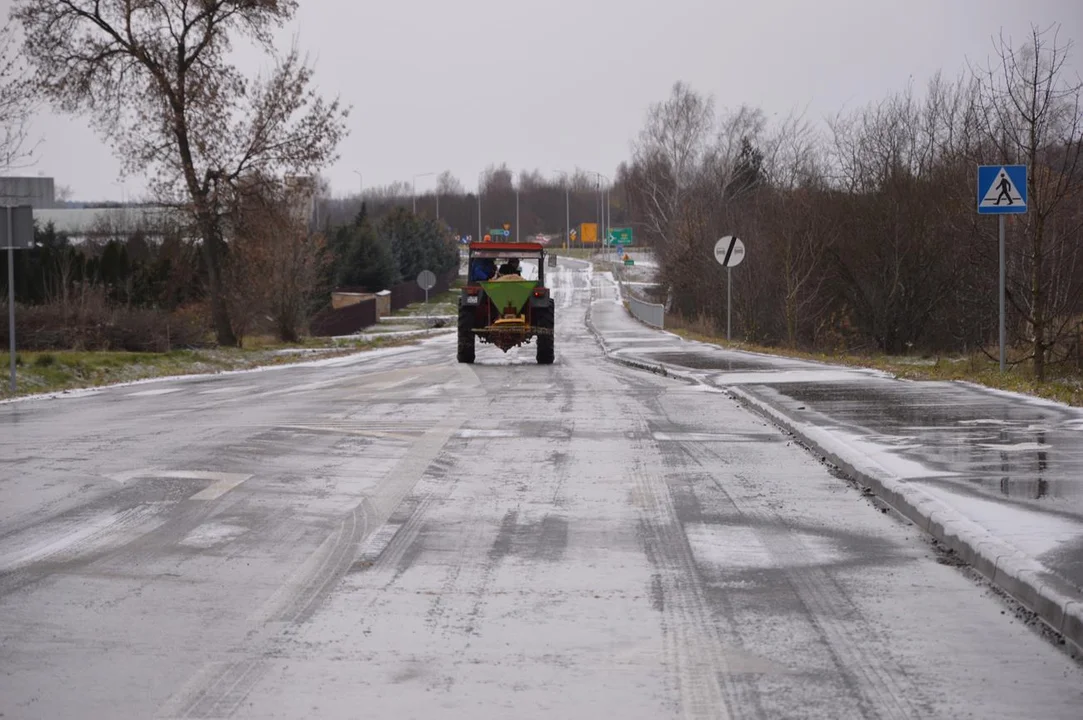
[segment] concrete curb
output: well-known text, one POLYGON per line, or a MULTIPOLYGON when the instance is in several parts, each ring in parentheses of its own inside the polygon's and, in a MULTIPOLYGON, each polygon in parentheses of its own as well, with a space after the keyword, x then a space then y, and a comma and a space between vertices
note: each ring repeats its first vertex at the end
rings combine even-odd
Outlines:
MULTIPOLYGON (((637 370, 644 371, 670 378, 694 384, 699 383, 696 379, 683 373, 674 371, 661 364, 654 365, 625 358, 616 355, 606 342, 604 336, 597 329, 592 322, 593 300, 587 308, 585 316, 587 328, 598 342, 607 361, 637 370)), ((623 310, 628 313, 627 308, 623 310)))
POLYGON ((872 490, 901 514, 952 550, 962 559, 1036 614, 1049 626, 1072 644, 1078 653, 1083 653, 1083 593, 1057 577, 1045 566, 995 537, 988 531, 932 496, 907 483, 867 457, 849 448, 823 429, 795 420, 763 401, 738 388, 730 387, 725 390, 733 397, 794 435, 815 452, 872 490))

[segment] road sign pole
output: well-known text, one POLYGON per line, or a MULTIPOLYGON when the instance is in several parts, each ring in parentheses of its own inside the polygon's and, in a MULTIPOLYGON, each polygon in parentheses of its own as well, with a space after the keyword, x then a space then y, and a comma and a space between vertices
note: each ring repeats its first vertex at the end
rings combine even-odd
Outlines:
POLYGON ((1006 219, 1005 215, 999 215, 999 357, 1000 371, 1005 373, 1006 367, 1006 252, 1005 248, 1006 242, 1006 219))
POLYGON ((1006 303, 1006 223, 1005 214, 1022 214, 1028 212, 1028 169, 1026 165, 993 165, 977 167, 977 211, 979 215, 998 214, 999 267, 998 302, 999 366, 1002 373, 1007 370, 1006 303))
POLYGON ((10 376, 10 393, 15 394, 17 386, 16 381, 16 340, 15 317, 14 270, 14 244, 13 207, 6 207, 6 214, 8 249, 8 290, 9 330, 10 376))
POLYGON ((731 341, 731 296, 732 274, 732 268, 727 267, 727 341, 731 341))
POLYGON ((725 236, 717 241, 714 248, 714 255, 719 264, 726 268, 726 336, 728 342, 732 339, 732 267, 741 263, 745 254, 745 247, 743 242, 735 236, 725 236))

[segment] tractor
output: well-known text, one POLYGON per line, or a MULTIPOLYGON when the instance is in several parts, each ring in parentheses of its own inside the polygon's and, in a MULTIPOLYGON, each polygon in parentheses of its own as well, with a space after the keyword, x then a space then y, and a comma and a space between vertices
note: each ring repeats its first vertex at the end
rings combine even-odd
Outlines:
POLYGON ((461 363, 474 363, 477 341, 493 344, 505 352, 536 338, 536 359, 539 364, 552 364, 554 357, 555 306, 545 282, 546 252, 539 243, 482 242, 469 244, 468 279, 459 299, 457 360, 461 363))

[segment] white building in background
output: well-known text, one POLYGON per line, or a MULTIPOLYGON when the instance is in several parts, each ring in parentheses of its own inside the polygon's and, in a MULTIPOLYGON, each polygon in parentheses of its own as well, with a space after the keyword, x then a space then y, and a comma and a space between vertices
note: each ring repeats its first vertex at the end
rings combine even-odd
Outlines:
MULTIPOLYGON (((182 227, 188 222, 183 213, 172 207, 122 204, 105 207, 80 207, 73 203, 59 203, 55 198, 55 179, 46 177, 0 177, 0 205, 31 205, 36 225, 42 229, 51 222, 57 232, 65 234, 75 243, 93 240, 125 239, 140 231, 149 239, 158 239, 166 232, 182 227)), ((294 206, 294 210, 302 220, 307 217, 310 227, 318 227, 318 201, 319 185, 317 179, 309 176, 291 176, 283 179, 294 206)))
POLYGON ((0 204, 7 205, 29 205, 36 211, 40 209, 49 209, 58 207, 55 196, 55 180, 50 177, 0 177, 0 204))
POLYGON ((83 207, 56 201, 54 177, 0 177, 0 204, 29 205, 33 208, 34 221, 40 229, 52 223, 57 232, 65 233, 75 243, 93 239, 107 241, 111 239, 125 239, 134 233, 142 231, 150 240, 161 236, 165 230, 177 225, 176 211, 172 208, 153 206, 116 205, 109 207, 83 207))
POLYGON ((66 234, 72 242, 95 240, 125 239, 140 231, 150 239, 160 237, 166 230, 177 228, 180 224, 176 209, 156 206, 123 206, 99 208, 63 208, 39 210, 35 209, 34 218, 39 229, 43 229, 51 222, 57 232, 66 234))

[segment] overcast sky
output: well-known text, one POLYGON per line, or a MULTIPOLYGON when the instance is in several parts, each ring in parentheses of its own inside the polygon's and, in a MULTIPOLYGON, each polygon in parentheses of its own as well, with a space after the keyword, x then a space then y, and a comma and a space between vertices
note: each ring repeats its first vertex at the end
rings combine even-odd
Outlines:
MULTIPOLYGON (((984 63, 992 52, 991 38, 1002 30, 1021 41, 1031 24, 1062 23, 1062 37, 1074 40, 1073 73, 1083 72, 1083 0, 384 0, 301 0, 301 10, 283 40, 293 35, 315 63, 320 90, 353 106, 350 135, 340 147, 341 159, 326 171, 336 195, 356 190, 360 170, 366 186, 407 179, 416 174, 450 169, 469 189, 475 186, 478 172, 490 163, 506 162, 514 170, 538 168, 545 173, 581 167, 612 176, 642 124, 648 104, 665 98, 674 81, 683 80, 724 106, 755 105, 772 114, 803 107, 816 119, 884 97, 914 79, 919 86, 940 68, 953 76, 971 62, 984 63)), ((138 195, 144 190, 141 177, 119 178, 119 163, 85 121, 44 110, 37 125, 43 140, 37 164, 21 173, 52 176, 82 201, 138 195)), ((435 177, 418 178, 418 191, 432 186, 435 177)), ((0 0, 5 19, 10 0, 0 0)))

